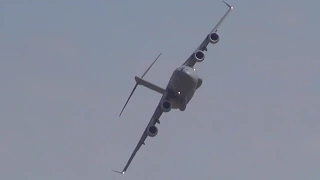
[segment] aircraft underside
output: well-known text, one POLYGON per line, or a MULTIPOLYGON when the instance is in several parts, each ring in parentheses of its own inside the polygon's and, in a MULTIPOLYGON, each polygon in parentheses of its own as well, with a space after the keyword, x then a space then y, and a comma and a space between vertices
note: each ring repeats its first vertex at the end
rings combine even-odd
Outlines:
POLYGON ((162 97, 157 105, 151 118, 141 137, 131 155, 122 171, 112 171, 122 174, 126 172, 131 162, 142 145, 145 145, 145 140, 149 137, 155 137, 158 133, 158 129, 156 124, 160 124, 160 118, 163 113, 171 112, 171 109, 178 109, 181 111, 185 111, 188 104, 194 95, 196 90, 202 85, 203 81, 202 79, 198 77, 197 73, 194 68, 194 64, 203 62, 205 58, 205 53, 208 49, 208 44, 216 44, 220 41, 220 37, 217 32, 218 28, 233 8, 233 7, 224 1, 223 1, 226 6, 227 4, 228 9, 219 21, 209 33, 207 34, 202 42, 182 65, 174 70, 166 88, 158 86, 155 84, 143 78, 162 53, 160 53, 156 59, 152 63, 148 68, 142 75, 141 77, 135 76, 136 83, 129 96, 118 117, 120 117, 131 97, 138 85, 146 87, 151 90, 158 93, 162 94, 162 97))

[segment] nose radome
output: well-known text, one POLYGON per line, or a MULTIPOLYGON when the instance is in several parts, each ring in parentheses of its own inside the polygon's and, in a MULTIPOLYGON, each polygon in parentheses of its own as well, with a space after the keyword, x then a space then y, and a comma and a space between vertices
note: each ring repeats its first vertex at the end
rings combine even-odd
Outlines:
POLYGON ((183 70, 183 72, 188 73, 189 72, 188 68, 184 67, 183 70))
POLYGON ((189 75, 194 74, 195 73, 193 69, 189 68, 183 68, 183 72, 189 75))

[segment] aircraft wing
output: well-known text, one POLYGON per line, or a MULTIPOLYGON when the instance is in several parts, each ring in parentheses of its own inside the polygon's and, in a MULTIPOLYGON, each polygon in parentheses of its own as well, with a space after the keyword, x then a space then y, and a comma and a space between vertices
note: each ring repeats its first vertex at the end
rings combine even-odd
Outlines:
POLYGON ((130 164, 137 152, 140 148, 141 146, 145 144, 146 143, 144 143, 147 137, 148 137, 147 132, 147 128, 151 125, 155 125, 158 121, 159 123, 159 119, 163 112, 161 109, 160 104, 162 101, 166 96, 166 94, 164 94, 161 99, 156 109, 155 110, 153 115, 147 126, 144 131, 138 143, 135 148, 123 170, 124 171, 119 171, 111 170, 118 173, 123 174, 125 173, 130 164))
POLYGON ((223 1, 229 8, 228 10, 216 25, 211 31, 205 38, 199 46, 190 56, 183 64, 184 65, 191 67, 193 67, 197 61, 196 60, 194 57, 194 54, 198 51, 207 51, 207 47, 209 43, 209 38, 208 40, 209 35, 215 32, 217 32, 218 27, 219 27, 230 12, 233 8, 233 7, 229 5, 229 4, 224 1, 223 1))

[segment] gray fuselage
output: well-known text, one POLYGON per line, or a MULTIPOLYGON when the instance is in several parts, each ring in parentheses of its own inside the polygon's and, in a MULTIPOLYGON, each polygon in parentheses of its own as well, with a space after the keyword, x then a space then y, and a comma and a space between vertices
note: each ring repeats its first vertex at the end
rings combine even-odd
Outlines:
POLYGON ((202 83, 202 79, 198 77, 197 73, 194 68, 187 66, 181 66, 177 68, 176 68, 173 73, 166 88, 166 90, 168 94, 167 99, 171 102, 173 110, 174 109, 176 109, 185 110, 187 104, 192 98, 196 90, 196 89, 200 87, 202 83))

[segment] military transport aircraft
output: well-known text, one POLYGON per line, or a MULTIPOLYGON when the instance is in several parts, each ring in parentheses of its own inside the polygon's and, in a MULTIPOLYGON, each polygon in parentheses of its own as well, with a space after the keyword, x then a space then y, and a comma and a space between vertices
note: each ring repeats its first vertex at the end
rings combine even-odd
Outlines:
POLYGON ((229 8, 228 10, 220 20, 209 34, 208 34, 200 45, 181 66, 175 69, 165 89, 143 79, 145 75, 160 56, 161 52, 158 56, 148 68, 141 77, 134 76, 136 83, 119 116, 120 117, 127 104, 138 85, 141 85, 146 87, 163 95, 157 106, 153 115, 142 135, 142 136, 123 170, 121 172, 113 170, 112 171, 122 174, 124 174, 133 159, 135 155, 142 145, 145 145, 145 141, 148 136, 154 137, 158 134, 158 129, 155 125, 160 123, 159 119, 163 112, 168 112, 172 109, 179 109, 180 111, 184 111, 188 103, 191 99, 197 89, 201 86, 203 81, 197 74, 194 68, 195 62, 202 62, 205 57, 204 51, 207 51, 207 47, 209 43, 214 44, 218 43, 219 39, 219 35, 217 34, 217 30, 223 21, 233 8, 233 7, 224 1, 223 1, 229 8))

